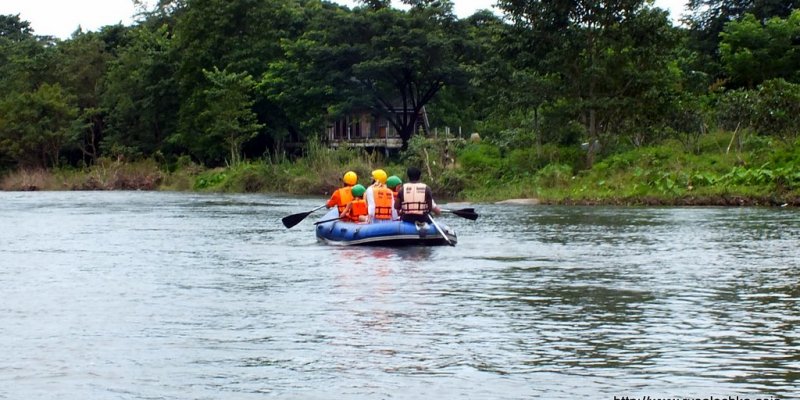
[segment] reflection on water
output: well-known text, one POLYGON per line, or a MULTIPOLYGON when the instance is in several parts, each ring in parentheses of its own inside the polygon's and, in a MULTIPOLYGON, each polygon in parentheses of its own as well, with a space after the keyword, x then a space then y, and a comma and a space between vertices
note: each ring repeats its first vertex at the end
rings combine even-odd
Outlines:
POLYGON ((800 212, 788 209, 553 207, 475 205, 482 218, 473 222, 450 215, 441 217, 460 232, 457 247, 355 248, 317 244, 312 227, 316 214, 288 231, 279 223, 282 216, 316 208, 321 199, 297 199, 258 195, 209 195, 134 192, 70 193, 0 193, 0 398, 73 399, 97 398, 158 399, 339 398, 556 398, 632 396, 671 397, 770 396, 781 399, 796 397, 800 375, 800 212))

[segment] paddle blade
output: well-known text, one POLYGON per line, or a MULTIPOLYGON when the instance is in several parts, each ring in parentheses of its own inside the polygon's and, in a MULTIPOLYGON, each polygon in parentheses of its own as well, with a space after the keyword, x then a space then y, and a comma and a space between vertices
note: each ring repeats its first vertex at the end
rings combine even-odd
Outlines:
POLYGON ((479 216, 480 215, 476 213, 475 214, 474 209, 470 208, 466 209, 448 211, 451 213, 464 218, 471 220, 477 220, 479 216))
POLYGON ((282 222, 286 228, 290 228, 296 225, 312 213, 326 206, 326 203, 310 211, 291 215, 282 218, 282 222))
POLYGON ((290 215, 282 218, 283 225, 287 228, 291 228, 296 225, 303 220, 314 211, 309 211, 311 212, 306 212, 295 214, 290 215))

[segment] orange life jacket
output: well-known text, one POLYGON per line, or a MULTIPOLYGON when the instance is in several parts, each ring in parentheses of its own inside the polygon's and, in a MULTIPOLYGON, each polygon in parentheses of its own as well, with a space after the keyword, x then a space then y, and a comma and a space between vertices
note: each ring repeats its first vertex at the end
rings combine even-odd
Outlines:
POLYGON ((336 190, 338 197, 335 193, 333 197, 332 195, 332 200, 336 200, 339 201, 335 204, 338 208, 339 214, 343 212, 345 208, 353 199, 352 190, 352 186, 346 186, 336 190))
POLYGON ((375 204, 374 218, 377 220, 389 220, 392 218, 393 200, 393 191, 385 187, 373 187, 373 197, 375 204))
POLYGON ((368 210, 367 205, 365 200, 361 199, 355 199, 351 201, 350 210, 346 216, 347 220, 353 222, 359 222, 359 216, 363 216, 368 215, 368 210))
POLYGON ((427 186, 423 183, 407 183, 403 185, 403 201, 401 205, 401 209, 404 214, 425 215, 430 211, 427 203, 425 200, 425 195, 427 186))

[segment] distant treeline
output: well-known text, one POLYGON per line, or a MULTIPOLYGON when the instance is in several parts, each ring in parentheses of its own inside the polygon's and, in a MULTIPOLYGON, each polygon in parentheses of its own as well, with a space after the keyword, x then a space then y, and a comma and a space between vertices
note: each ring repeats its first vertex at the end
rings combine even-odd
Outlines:
POLYGON ((187 157, 206 168, 284 154, 288 143, 307 143, 321 135, 327 122, 359 108, 390 116, 399 103, 410 111, 391 120, 407 146, 414 133, 416 111, 425 105, 433 126, 460 126, 468 132, 477 131, 504 156, 527 149, 539 152, 550 147, 579 149, 581 143, 590 143, 581 154, 585 167, 616 153, 677 139, 688 149, 697 148, 709 132, 723 130, 767 137, 787 143, 797 141, 800 124, 800 0, 691 0, 683 26, 673 26, 666 12, 643 0, 602 1, 586 0, 527 1, 498 0, 499 15, 485 10, 461 20, 454 15, 452 0, 404 0, 409 8, 395 10, 387 0, 363 0, 353 9, 318 0, 162 0, 152 9, 143 10, 134 26, 109 25, 96 32, 77 31, 67 41, 37 35, 19 15, 0 15, 0 171, 61 167, 89 167, 103 160, 152 160, 167 165, 187 157))

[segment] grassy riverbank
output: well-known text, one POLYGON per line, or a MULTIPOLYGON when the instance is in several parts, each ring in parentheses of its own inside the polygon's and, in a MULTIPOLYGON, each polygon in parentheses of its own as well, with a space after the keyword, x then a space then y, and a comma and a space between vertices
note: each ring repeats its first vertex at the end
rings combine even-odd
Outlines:
POLYGON ((721 133, 703 138, 690 151, 680 142, 667 142, 659 146, 631 149, 600 157, 590 169, 583 168, 583 155, 575 150, 552 147, 507 151, 486 143, 445 143, 422 139, 414 140, 407 152, 392 158, 345 149, 331 150, 318 145, 310 146, 304 156, 296 160, 274 157, 245 162, 225 168, 207 169, 186 159, 167 165, 148 160, 129 163, 103 160, 86 169, 22 170, 6 174, 0 181, 1 190, 158 190, 236 192, 277 192, 301 195, 326 195, 338 186, 343 170, 355 170, 366 184, 370 170, 377 168, 402 176, 406 164, 420 165, 438 197, 461 201, 490 202, 512 198, 537 198, 541 203, 562 204, 708 205, 800 205, 800 142, 790 143, 754 136, 732 140, 730 134, 721 133))

